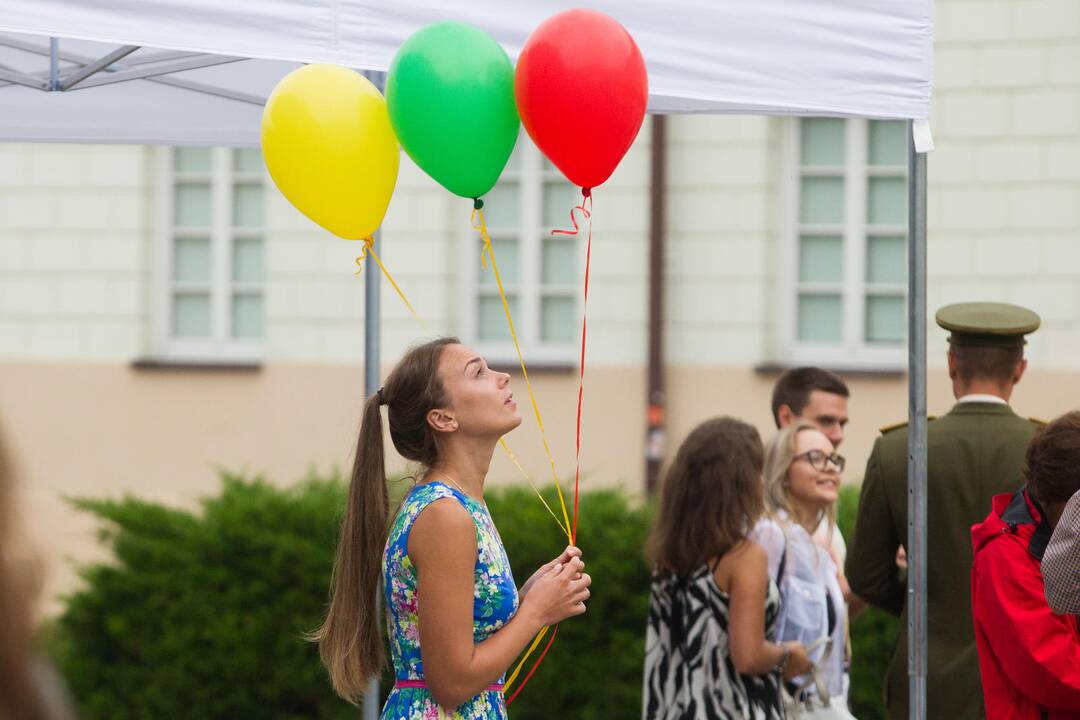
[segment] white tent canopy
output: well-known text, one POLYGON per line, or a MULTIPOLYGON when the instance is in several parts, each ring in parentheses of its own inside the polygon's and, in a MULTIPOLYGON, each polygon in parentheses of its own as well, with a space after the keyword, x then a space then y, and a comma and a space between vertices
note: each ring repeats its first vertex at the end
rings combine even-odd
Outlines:
MULTIPOLYGON (((401 42, 423 25, 449 19, 473 24, 492 33, 514 57, 532 30, 548 16, 580 4, 558 0, 523 2, 483 0, 437 6, 420 0, 275 0, 147 0, 105 3, 74 0, 7 0, 0 22, 0 140, 199 144, 256 144, 262 102, 277 81, 298 63, 327 62, 361 69, 385 70, 401 42), (111 54, 117 60, 78 82, 77 70, 111 54), (51 73, 49 37, 58 38, 56 72, 51 73)), ((728 0, 679 4, 657 0, 600 0, 588 6, 608 13, 624 24, 639 43, 649 70, 651 111, 835 115, 925 120, 929 109, 932 69, 932 1, 832 0, 728 0)))

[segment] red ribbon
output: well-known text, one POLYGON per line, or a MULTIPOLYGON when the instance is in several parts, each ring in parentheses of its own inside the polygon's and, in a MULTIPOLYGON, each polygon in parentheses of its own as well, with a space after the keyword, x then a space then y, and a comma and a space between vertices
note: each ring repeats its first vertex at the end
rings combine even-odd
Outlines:
MULTIPOLYGON (((589 188, 582 188, 583 201, 571 209, 570 214, 573 229, 553 229, 551 235, 577 236, 580 230, 575 213, 580 212, 582 218, 590 221, 587 242, 580 354, 579 388, 576 415, 576 465, 573 509, 572 544, 576 545, 577 537, 579 498, 582 413, 583 401, 583 387, 587 330, 587 316, 586 311, 588 298, 591 255, 592 225, 591 221, 592 209, 592 196, 589 188)), ((558 627, 556 625, 548 642, 528 673, 507 701, 508 707, 527 684, 545 657, 554 640, 558 627)))
POLYGON ((511 704, 525 687, 546 655, 554 640, 558 629, 558 624, 553 629, 550 639, 526 676, 519 685, 517 689, 506 702, 507 707, 511 704))
POLYGON ((553 229, 551 235, 577 236, 580 230, 575 213, 579 211, 583 219, 589 220, 585 273, 579 373, 579 387, 576 416, 576 451, 575 460, 576 464, 572 531, 571 536, 572 544, 576 544, 579 498, 582 413, 583 403, 583 385, 587 331, 587 316, 586 311, 588 298, 591 255, 592 225, 591 221, 592 209, 592 196, 590 188, 582 188, 582 202, 570 210, 570 218, 574 229, 553 229))

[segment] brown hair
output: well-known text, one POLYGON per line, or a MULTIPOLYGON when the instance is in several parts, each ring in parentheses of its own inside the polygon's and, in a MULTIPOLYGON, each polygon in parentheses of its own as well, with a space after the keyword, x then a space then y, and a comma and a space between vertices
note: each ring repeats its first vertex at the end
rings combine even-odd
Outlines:
POLYGON ((1065 503, 1080 489, 1080 411, 1073 411, 1059 417, 1036 434, 1027 447, 1024 475, 1030 491, 1040 503, 1065 503))
POLYGON ((761 476, 763 453, 760 435, 753 426, 728 416, 708 420, 697 426, 682 443, 662 483, 658 508, 647 545, 648 560, 659 573, 681 575, 689 574, 711 559, 720 557, 744 540, 763 511, 761 476))
POLYGON ((388 532, 389 503, 385 472, 381 404, 386 403, 391 439, 397 451, 405 458, 429 467, 436 462, 438 451, 435 435, 426 418, 428 411, 445 405, 447 400, 438 372, 441 355, 445 346, 460 342, 455 338, 445 337, 417 346, 406 353, 387 378, 383 388, 365 402, 345 512, 331 584, 331 599, 325 622, 311 637, 319 643, 320 654, 329 671, 335 691, 342 697, 353 702, 361 697, 371 677, 381 672, 386 659, 377 610, 376 596, 381 575, 382 555, 388 532))
POLYGON ((2 444, 0 444, 0 619, 0 717, 24 720, 37 720, 49 717, 49 711, 37 685, 31 667, 33 652, 34 610, 39 588, 38 578, 33 560, 25 554, 26 546, 16 529, 14 506, 14 481, 13 472, 2 444))
POLYGON ((991 347, 962 345, 950 342, 949 351, 955 358, 957 374, 963 382, 969 383, 976 379, 996 381, 1002 384, 1010 382, 1017 366, 1023 358, 1023 347, 991 347))
POLYGON ((810 393, 815 390, 838 395, 847 398, 850 394, 846 383, 835 373, 816 367, 797 367, 784 372, 777 381, 773 391, 771 406, 776 427, 780 428, 779 409, 783 404, 789 406, 794 414, 800 415, 809 402, 810 393))
MULTIPOLYGON (((768 443, 765 450, 765 500, 769 513, 774 516, 781 510, 787 513, 792 520, 797 520, 789 487, 787 482, 788 474, 796 453, 798 434, 805 431, 821 431, 810 422, 800 421, 781 429, 768 443)), ((820 517, 816 519, 815 528, 825 519, 828 523, 829 533, 833 532, 835 525, 836 504, 830 504, 820 517)))

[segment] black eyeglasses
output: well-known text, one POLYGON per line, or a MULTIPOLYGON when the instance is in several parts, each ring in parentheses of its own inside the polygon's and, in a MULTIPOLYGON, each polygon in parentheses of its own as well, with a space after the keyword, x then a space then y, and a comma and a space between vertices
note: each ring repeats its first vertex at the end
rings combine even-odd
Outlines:
POLYGON ((826 453, 822 450, 814 449, 801 454, 794 456, 793 462, 805 458, 814 469, 823 472, 827 471, 829 461, 836 467, 838 472, 843 472, 847 460, 842 456, 836 453, 826 453))

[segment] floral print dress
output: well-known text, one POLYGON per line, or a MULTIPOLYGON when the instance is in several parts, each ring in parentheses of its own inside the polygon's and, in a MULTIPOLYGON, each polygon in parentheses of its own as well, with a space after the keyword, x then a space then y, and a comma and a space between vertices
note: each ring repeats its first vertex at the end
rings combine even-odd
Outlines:
POLYGON ((475 643, 481 642, 505 625, 518 610, 518 595, 508 558, 492 519, 485 505, 442 482, 429 482, 413 487, 403 501, 390 530, 384 554, 383 571, 387 622, 393 665, 398 685, 391 692, 381 714, 382 720, 502 720, 507 717, 503 693, 492 689, 481 692, 452 711, 440 709, 427 688, 423 686, 424 676, 420 651, 417 609, 419 601, 416 588, 416 571, 408 555, 407 546, 409 533, 417 517, 432 502, 445 498, 455 498, 469 512, 476 526, 478 553, 475 565, 473 635, 475 643))

